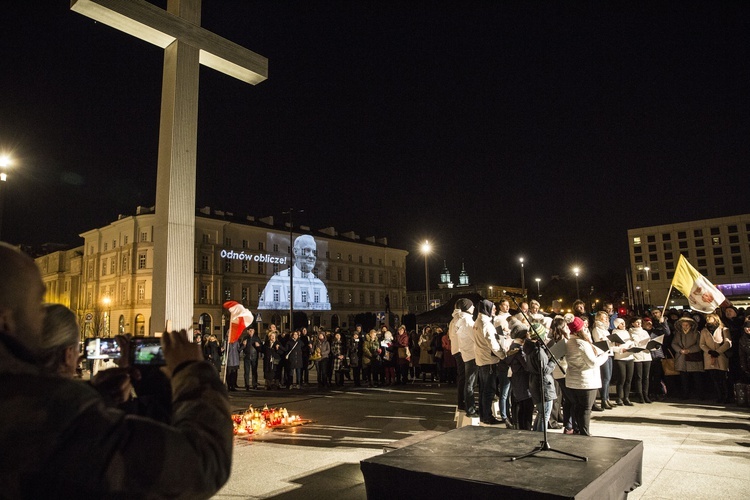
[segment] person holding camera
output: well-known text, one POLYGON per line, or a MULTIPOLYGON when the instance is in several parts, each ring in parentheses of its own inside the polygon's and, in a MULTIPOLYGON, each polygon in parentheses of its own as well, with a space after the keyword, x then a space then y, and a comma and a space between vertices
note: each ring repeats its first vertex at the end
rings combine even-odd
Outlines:
POLYGON ((252 374, 252 389, 258 389, 258 365, 261 347, 261 340, 254 328, 250 327, 244 332, 240 338, 240 349, 244 356, 243 362, 244 368, 243 378, 244 377, 245 390, 249 392, 250 386, 250 379, 252 374))
POLYGON ((87 384, 64 377, 50 375, 39 365, 38 358, 45 346, 42 333, 44 314, 42 302, 45 288, 38 269, 32 259, 6 243, 0 243, 0 363, 0 377, 3 389, 0 393, 0 449, 0 481, 3 498, 136 498, 155 497, 208 498, 218 491, 228 479, 231 470, 233 430, 227 393, 216 371, 203 357, 197 345, 189 341, 186 331, 164 333, 161 341, 166 364, 162 369, 171 381, 172 400, 171 417, 166 424, 146 417, 131 415, 106 405, 100 394, 87 384))

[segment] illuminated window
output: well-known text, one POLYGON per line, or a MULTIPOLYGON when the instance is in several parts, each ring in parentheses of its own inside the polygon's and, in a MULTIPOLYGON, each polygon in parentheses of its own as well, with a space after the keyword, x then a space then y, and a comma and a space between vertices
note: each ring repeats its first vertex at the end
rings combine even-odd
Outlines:
POLYGON ((138 269, 145 269, 146 267, 146 255, 145 253, 141 253, 138 257, 138 269))
POLYGON ((714 245, 720 245, 721 243, 721 238, 717 236, 711 238, 713 246, 714 245))
POLYGON ((313 299, 314 303, 320 303, 320 290, 317 288, 315 288, 314 291, 314 295, 313 299))
POLYGON ((144 301, 145 299, 145 283, 141 283, 143 282, 137 284, 137 300, 140 301, 144 301))
POLYGON ((278 275, 280 271, 280 269, 279 264, 275 263, 274 263, 272 267, 272 271, 274 275, 278 275))
POLYGON ((308 293, 307 289, 303 288, 301 291, 301 298, 302 302, 308 302, 308 293))
POLYGON ((641 243, 641 237, 637 236, 639 237, 633 237, 633 244, 636 245, 640 245, 641 243))
POLYGON ((231 289, 229 286, 225 286, 224 289, 224 300, 228 300, 231 299, 231 289))

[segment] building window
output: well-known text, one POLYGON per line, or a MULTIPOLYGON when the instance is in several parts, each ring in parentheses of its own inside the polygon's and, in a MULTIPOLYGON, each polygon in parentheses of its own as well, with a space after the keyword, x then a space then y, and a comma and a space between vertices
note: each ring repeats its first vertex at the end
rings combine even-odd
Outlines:
POLYGON ((384 273, 381 271, 379 271, 378 276, 378 283, 380 284, 384 284, 384 273))
POLYGON ((258 249, 262 251, 263 249, 264 251, 264 242, 259 242, 258 245, 258 249))
POLYGON ((664 243, 663 245, 663 249, 666 251, 668 251, 672 250, 672 246, 671 243, 664 243))
POLYGON ((639 237, 633 237, 633 244, 636 245, 640 245, 641 243, 641 237, 637 236, 639 237))
POLYGON ((652 262, 656 261, 658 257, 657 254, 650 254, 649 256, 649 260, 652 262))
POLYGON ((303 303, 307 303, 308 301, 308 290, 304 288, 301 291, 301 299, 303 303))
POLYGON ((209 256, 205 255, 201 255, 201 270, 206 271, 210 270, 209 269, 209 256))
POLYGON ((678 232, 678 239, 685 239, 687 236, 685 231, 682 231, 678 232))
POLYGON ((273 291, 273 302, 279 302, 280 300, 280 291, 278 288, 274 288, 273 291))
POLYGON ((702 239, 699 239, 695 240, 695 246, 698 247, 703 247, 704 245, 704 240, 702 239))
POLYGON ((243 238, 242 243, 242 248, 244 249, 248 248, 248 244, 249 244, 248 240, 244 240, 243 238))
POLYGON ((147 242, 148 240, 148 233, 146 232, 141 232, 140 239, 141 242, 147 242))
POLYGON ((232 270, 232 263, 231 259, 225 259, 224 262, 224 272, 231 272, 232 270))
POLYGON ((352 256, 350 253, 348 256, 348 261, 352 262, 350 261, 352 261, 352 256))
POLYGON ((243 304, 247 304, 249 300, 249 291, 248 287, 242 287, 241 290, 241 299, 243 304))
POLYGON ((639 254, 642 253, 642 248, 643 247, 638 246, 634 247, 634 252, 635 254, 639 254))
POLYGON ((145 253, 141 253, 138 257, 138 269, 146 269, 146 255, 145 253))
POLYGON ((141 302, 145 300, 145 283, 141 282, 140 281, 137 285, 137 299, 140 303, 141 302))
POLYGON ((674 268, 674 263, 672 262, 666 262, 665 266, 667 270, 673 270, 674 268))
POLYGON ((116 261, 114 257, 110 259, 110 274, 115 274, 116 272, 116 261))
POLYGON ((374 292, 370 292, 369 295, 369 300, 371 305, 374 305, 375 303, 375 294, 374 292))
POLYGON ((279 250, 279 245, 277 244, 273 244, 272 246, 273 252, 278 252, 279 250))
POLYGON ((687 241, 680 241, 679 244, 679 249, 684 250, 682 249, 687 249, 688 246, 687 241))
POLYGON ((280 266, 278 263, 274 263, 272 266, 272 271, 274 275, 278 275, 280 271, 280 266))
POLYGON ((224 289, 223 293, 224 297, 224 300, 230 300, 231 298, 231 287, 229 286, 225 286, 224 289))
POLYGON ((655 235, 647 235, 647 242, 650 243, 654 243, 655 241, 655 235))
POLYGON ((363 263, 363 256, 361 255, 358 256, 358 261, 359 263, 363 263))
POLYGON ((102 269, 101 274, 102 276, 106 275, 107 271, 107 264, 106 259, 103 259, 102 262, 102 269))
POLYGON ((723 257, 715 257, 714 260, 714 265, 718 266, 722 266, 724 265, 724 261, 723 257))
POLYGON ((698 238, 703 236, 703 232, 702 229, 695 229, 694 232, 694 237, 698 238))
POLYGON ((653 273, 652 274, 652 280, 657 281, 661 280, 660 279, 660 274, 657 272, 653 273))
POLYGON ((200 289, 200 302, 203 303, 208 303, 208 294, 209 296, 208 289, 208 285, 204 284, 201 284, 200 289))
POLYGON ((127 245, 128 243, 128 236, 126 236, 128 235, 124 236, 124 242, 123 240, 124 245, 127 245))
POLYGON ((328 266, 326 269, 326 280, 329 281, 330 281, 331 275, 330 269, 328 266))
POLYGON ((732 246, 730 247, 730 251, 733 255, 734 254, 740 253, 740 246, 738 245, 734 246, 732 246))
POLYGON ((241 269, 242 269, 242 273, 249 273, 249 262, 243 259, 241 269))
POLYGON ((725 272, 725 268, 721 267, 717 267, 719 268, 716 268, 716 273, 714 273, 718 276, 722 276, 726 274, 725 272))
POLYGON ((737 235, 733 235, 729 236, 729 243, 731 244, 735 244, 739 243, 739 236, 737 235))
POLYGON ((359 303, 360 305, 364 305, 365 303, 365 296, 364 292, 360 292, 359 295, 359 303))
POLYGON ((648 247, 648 251, 651 252, 656 252, 656 245, 654 244, 649 244, 648 247))
POLYGON ((666 253, 665 254, 665 260, 671 260, 673 259, 673 255, 672 252, 668 252, 666 253))
POLYGON ((341 260, 341 253, 337 253, 337 260, 341 260))
POLYGON ((369 272, 369 283, 374 283, 374 272, 375 271, 371 270, 369 272))
POLYGON ((721 243, 721 238, 717 236, 711 238, 713 246, 714 245, 720 245, 721 243))
POLYGON ((674 275, 674 272, 667 272, 667 279, 669 280, 673 279, 674 275))
POLYGON ((364 270, 360 269, 358 275, 359 273, 359 282, 364 282, 364 270))
POLYGON ((699 249, 697 250, 696 251, 696 255, 699 257, 705 257, 706 254, 705 249, 699 249))
POLYGON ((260 263, 259 261, 257 268, 257 273, 262 275, 265 274, 265 267, 264 263, 260 263))
POLYGON ((713 235, 719 235, 720 233, 720 229, 717 227, 714 227, 710 228, 710 234, 713 235))
POLYGON ((337 273, 337 279, 338 281, 342 281, 342 270, 341 268, 337 268, 336 275, 337 273))
POLYGON ((210 238, 208 234, 203 234, 202 239, 202 240, 204 244, 208 244, 210 242, 210 238))
POLYGON ((691 258, 690 257, 689 252, 687 251, 683 251, 679 253, 687 259, 691 258))
POLYGON ((348 280, 349 282, 353 282, 354 281, 353 274, 353 269, 349 268, 351 269, 348 269, 348 280))
POLYGON ((663 233, 662 236, 662 241, 671 241, 671 233, 663 233))
POLYGON ((315 288, 314 291, 314 295, 313 299, 314 303, 320 303, 320 290, 317 288, 315 288))
POLYGON ((122 264, 121 269, 123 273, 126 273, 128 269, 128 255, 126 252, 122 257, 122 264))
POLYGON ((636 263, 640 263, 643 262, 643 257, 640 255, 636 255, 634 260, 635 260, 636 263))
POLYGON ((701 267, 705 267, 707 265, 706 262, 707 262, 706 259, 698 259, 697 261, 697 265, 701 267))
POLYGON ((733 273, 736 274, 743 274, 743 266, 734 266, 733 269, 733 273))
POLYGON ((736 256, 732 256, 732 264, 740 264, 742 263, 742 259, 741 256, 737 255, 736 256))
POLYGON ((108 243, 104 243, 104 247, 103 251, 105 251, 105 253, 108 249, 108 243))
POLYGON ((722 255, 723 253, 723 248, 721 247, 713 247, 712 250, 713 255, 722 255))

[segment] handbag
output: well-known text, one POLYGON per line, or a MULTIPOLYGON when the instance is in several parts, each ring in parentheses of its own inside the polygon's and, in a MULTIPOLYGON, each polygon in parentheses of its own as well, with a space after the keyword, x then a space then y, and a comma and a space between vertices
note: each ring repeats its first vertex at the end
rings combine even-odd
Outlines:
POLYGON ((317 361, 321 359, 322 359, 320 348, 316 348, 314 352, 310 357, 309 359, 312 361, 317 361))
POLYGON ((661 361, 663 372, 665 376, 672 376, 679 375, 679 372, 675 370, 675 362, 674 358, 662 358, 661 361))

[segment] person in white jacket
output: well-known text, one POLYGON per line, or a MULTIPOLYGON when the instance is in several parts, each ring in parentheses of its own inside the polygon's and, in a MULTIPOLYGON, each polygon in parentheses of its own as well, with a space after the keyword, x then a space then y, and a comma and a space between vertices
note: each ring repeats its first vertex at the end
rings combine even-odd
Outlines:
POLYGON ((571 392, 574 418, 578 426, 578 430, 581 435, 590 435, 590 425, 591 409, 596 397, 597 392, 601 387, 601 380, 599 367, 608 360, 608 354, 592 344, 589 334, 585 329, 583 320, 570 314, 566 314, 565 318, 572 338, 566 343, 566 355, 568 366, 566 377, 566 386, 571 392))
MULTIPOLYGON (((597 343, 604 342, 608 345, 608 359, 600 368, 600 373, 602 381, 602 386, 600 392, 601 405, 598 408, 603 411, 613 409, 613 407, 610 403, 609 390, 612 377, 613 367, 613 360, 614 354, 611 349, 614 346, 608 338, 609 334, 609 315, 607 311, 599 311, 595 317, 594 327, 591 332, 593 341, 597 343)), ((597 411, 597 407, 595 404, 593 410, 597 411)))
MULTIPOLYGON (((470 417, 475 417, 479 416, 476 410, 473 387, 476 382, 477 371, 476 370, 474 341, 473 336, 473 330, 474 322, 473 317, 474 307, 472 303, 466 310, 462 310, 465 304, 460 307, 462 308, 456 325, 456 337, 458 341, 460 356, 464 366, 465 380, 463 385, 464 393, 464 400, 466 415, 470 417)), ((465 299, 470 305, 471 301, 465 299)))
POLYGON ((448 328, 448 334, 451 344, 451 353, 454 357, 456 362, 457 374, 456 384, 457 388, 457 408, 462 411, 466 411, 465 398, 465 384, 466 380, 465 365, 460 350, 460 343, 458 337, 458 325, 467 317, 471 319, 471 311, 473 311, 473 304, 468 298, 459 298, 456 302, 451 321, 448 328))
MULTIPOLYGON (((634 361, 634 374, 632 384, 632 388, 636 394, 635 402, 642 403, 652 403, 648 396, 649 391, 650 367, 651 369, 652 356, 649 350, 635 352, 633 355, 634 361)), ((636 317, 631 322, 629 332, 636 348, 646 349, 647 344, 651 339, 650 335, 646 330, 642 328, 642 321, 640 317, 636 317)))
POLYGON ((495 305, 490 301, 485 299, 479 302, 478 309, 478 316, 473 329, 473 335, 475 346, 475 362, 478 370, 480 389, 480 399, 479 406, 480 422, 493 426, 504 422, 492 416, 492 402, 497 386, 497 364, 505 355, 498 338, 496 328, 493 323, 493 318, 495 311, 495 305))
POLYGON ((614 356, 614 371, 616 375, 616 391, 617 395, 616 404, 621 405, 633 406, 633 404, 629 399, 629 395, 633 376, 634 366, 634 360, 633 353, 627 350, 631 348, 635 345, 626 327, 625 319, 617 318, 614 320, 615 328, 611 334, 617 334, 624 343, 620 343, 614 342, 612 349, 614 356))

